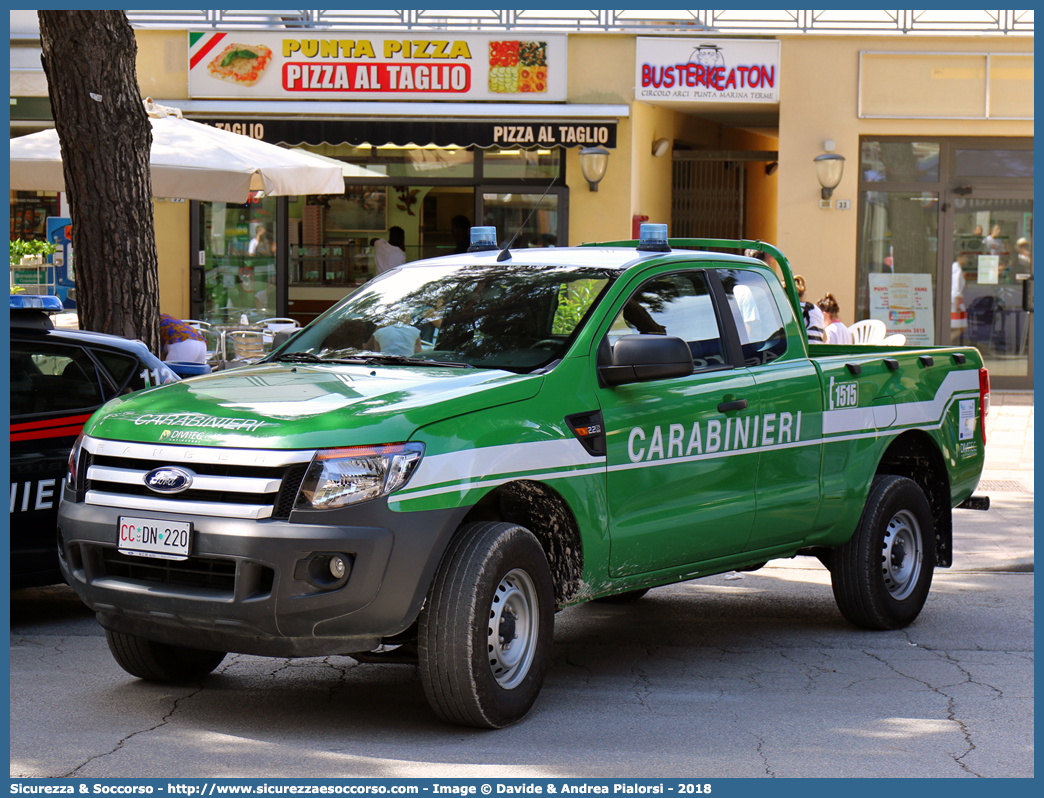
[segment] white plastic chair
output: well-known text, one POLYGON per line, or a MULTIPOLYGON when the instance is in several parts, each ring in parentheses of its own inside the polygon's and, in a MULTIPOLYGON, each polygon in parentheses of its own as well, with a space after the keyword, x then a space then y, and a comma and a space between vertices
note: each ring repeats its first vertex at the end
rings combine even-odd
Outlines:
POLYGON ((852 335, 854 344, 869 344, 880 343, 886 336, 886 326, 884 322, 876 319, 867 319, 856 322, 848 328, 852 335))
POLYGON ((897 333, 888 336, 880 341, 881 345, 886 346, 904 346, 906 342, 906 335, 901 333, 897 333))

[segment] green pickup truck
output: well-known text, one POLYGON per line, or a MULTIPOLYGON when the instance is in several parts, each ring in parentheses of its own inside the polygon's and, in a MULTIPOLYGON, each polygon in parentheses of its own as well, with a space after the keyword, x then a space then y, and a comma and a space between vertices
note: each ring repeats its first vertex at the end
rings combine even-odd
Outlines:
POLYGON ((976 349, 808 345, 790 267, 776 248, 753 241, 667 240, 665 225, 645 225, 640 239, 572 248, 499 249, 486 228, 475 228, 469 253, 406 264, 364 285, 256 364, 116 398, 91 417, 71 455, 58 521, 63 575, 100 619, 116 662, 136 677, 160 681, 198 679, 216 668, 228 652, 280 657, 347 655, 363 661, 415 662, 433 711, 451 723, 497 729, 521 719, 534 704, 549 665, 555 611, 591 600, 634 600, 655 587, 734 570, 754 570, 774 558, 814 555, 831 571, 835 601, 846 620, 865 629, 896 629, 914 621, 926 600, 935 568, 952 564, 952 507, 987 508, 989 498, 973 496, 983 466, 990 381, 976 349), (763 250, 776 258, 784 279, 756 258, 713 250, 763 250))

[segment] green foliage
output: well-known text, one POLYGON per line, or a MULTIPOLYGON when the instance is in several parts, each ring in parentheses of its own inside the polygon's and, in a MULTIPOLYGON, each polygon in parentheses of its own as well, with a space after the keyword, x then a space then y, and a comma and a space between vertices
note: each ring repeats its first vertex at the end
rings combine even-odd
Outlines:
POLYGON ((562 284, 559 289, 559 303, 553 320, 552 335, 570 335, 579 324, 597 295, 597 290, 604 281, 584 280, 578 280, 568 284, 562 284))
POLYGON ((23 256, 46 256, 54 253, 57 249, 56 245, 40 240, 31 240, 15 239, 10 242, 10 264, 14 266, 19 264, 23 256))

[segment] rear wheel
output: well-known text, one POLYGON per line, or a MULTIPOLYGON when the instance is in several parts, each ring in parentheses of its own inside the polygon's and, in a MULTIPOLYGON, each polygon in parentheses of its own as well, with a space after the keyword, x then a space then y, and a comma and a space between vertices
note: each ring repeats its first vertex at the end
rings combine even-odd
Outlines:
POLYGON ((211 673, 225 658, 227 652, 216 652, 160 643, 142 638, 106 630, 105 634, 110 651, 117 662, 126 672, 141 679, 166 683, 192 681, 211 673))
POLYGON ((929 505, 920 487, 908 478, 891 475, 878 475, 874 480, 857 530, 849 541, 834 552, 831 571, 834 596, 840 610, 848 621, 863 628, 880 630, 901 628, 912 622, 919 614, 927 598, 935 566, 935 544, 934 525, 929 505))
POLYGON ((554 616, 554 590, 545 554, 533 534, 523 527, 508 523, 479 523, 466 526, 450 546, 432 584, 419 625, 420 672, 425 693, 434 711, 446 722, 482 728, 500 728, 520 720, 534 704, 549 665, 554 616))

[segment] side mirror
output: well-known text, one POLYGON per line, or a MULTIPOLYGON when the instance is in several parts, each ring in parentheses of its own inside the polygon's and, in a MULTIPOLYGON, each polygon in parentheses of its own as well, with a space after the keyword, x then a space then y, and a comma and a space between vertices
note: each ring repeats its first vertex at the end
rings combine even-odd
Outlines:
POLYGON ((639 334, 621 336, 612 349, 612 363, 598 366, 599 374, 606 385, 612 386, 692 375, 694 369, 693 360, 688 344, 680 338, 658 335, 639 334))
POLYGON ((1034 277, 1028 277, 1022 281, 1022 310, 1029 312, 1034 312, 1034 277))

